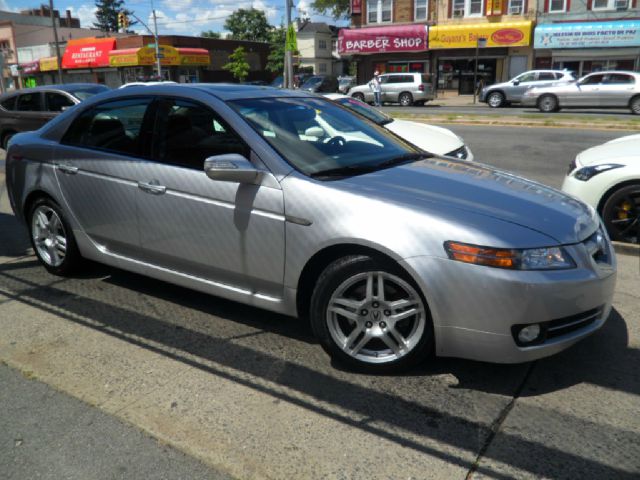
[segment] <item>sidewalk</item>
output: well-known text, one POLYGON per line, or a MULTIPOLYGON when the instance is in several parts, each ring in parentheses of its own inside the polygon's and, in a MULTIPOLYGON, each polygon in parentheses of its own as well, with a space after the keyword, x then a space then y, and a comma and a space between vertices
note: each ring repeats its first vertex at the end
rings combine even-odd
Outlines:
POLYGON ((486 104, 479 101, 479 100, 476 96, 476 104, 473 103, 473 95, 460 95, 455 92, 444 91, 446 92, 437 92, 437 98, 427 104, 427 105, 432 106, 455 107, 470 107, 487 108, 486 104))

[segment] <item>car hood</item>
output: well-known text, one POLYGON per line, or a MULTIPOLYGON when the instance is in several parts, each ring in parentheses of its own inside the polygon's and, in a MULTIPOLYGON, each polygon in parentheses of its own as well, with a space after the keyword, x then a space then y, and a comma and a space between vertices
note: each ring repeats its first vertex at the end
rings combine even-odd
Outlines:
POLYGON ((595 210, 583 203, 557 190, 481 164, 435 157, 416 162, 338 181, 342 187, 369 197, 373 196, 390 203, 400 204, 437 215, 439 208, 446 209, 453 208, 506 221, 536 231, 554 239, 560 244, 570 244, 582 241, 598 229, 598 218, 595 210))
POLYGON ((577 161, 580 165, 585 166, 601 163, 616 163, 616 159, 627 159, 630 157, 636 157, 640 160, 640 135, 636 134, 619 138, 601 145, 590 148, 582 152, 576 157, 577 161))
POLYGON ((464 145, 462 139, 449 130, 443 128, 421 123, 402 120, 395 120, 392 122, 384 125, 387 129, 417 146, 425 151, 441 155, 449 153, 459 148, 464 145))

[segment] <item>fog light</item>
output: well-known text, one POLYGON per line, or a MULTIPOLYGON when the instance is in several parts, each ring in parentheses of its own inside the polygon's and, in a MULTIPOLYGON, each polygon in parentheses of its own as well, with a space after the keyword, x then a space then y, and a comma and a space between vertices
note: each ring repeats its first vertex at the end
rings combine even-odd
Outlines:
POLYGON ((518 334, 518 338, 519 342, 524 343, 522 344, 530 343, 536 340, 540 336, 541 329, 539 324, 535 324, 524 327, 520 330, 518 334))

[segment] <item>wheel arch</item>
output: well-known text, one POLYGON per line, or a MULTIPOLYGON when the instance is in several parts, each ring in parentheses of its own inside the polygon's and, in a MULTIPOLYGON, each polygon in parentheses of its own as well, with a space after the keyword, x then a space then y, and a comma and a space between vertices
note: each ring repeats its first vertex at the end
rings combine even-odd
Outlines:
POLYGON ((601 197, 599 201, 597 206, 597 210, 600 216, 602 216, 604 206, 607 200, 618 190, 625 187, 633 185, 640 185, 640 179, 634 179, 630 180, 627 180, 616 184, 610 187, 606 191, 601 197))
POLYGON ((43 189, 33 189, 26 197, 22 205, 22 215, 25 220, 27 220, 27 216, 33 205, 39 198, 47 198, 56 203, 57 204, 59 203, 52 195, 43 189))

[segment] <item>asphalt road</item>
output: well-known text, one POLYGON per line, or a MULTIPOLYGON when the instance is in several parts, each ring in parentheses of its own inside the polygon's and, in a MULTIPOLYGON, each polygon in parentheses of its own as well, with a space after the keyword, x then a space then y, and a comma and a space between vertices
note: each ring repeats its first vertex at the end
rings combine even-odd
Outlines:
MULTIPOLYGON (((238 478, 433 479, 499 478, 636 479, 640 474, 640 320, 640 259, 619 255, 619 278, 612 315, 603 329, 567 351, 547 359, 523 365, 495 365, 452 359, 433 359, 403 376, 356 375, 331 363, 304 323, 114 269, 93 265, 82 275, 65 280, 46 274, 31 255, 25 235, 9 212, 5 195, 0 196, 0 361, 109 415, 238 478)), ((570 159, 579 151, 625 133, 571 130, 455 126, 480 160, 558 187, 570 159)), ((10 470, 18 452, 12 449, 0 463, 1 478, 28 478, 29 469, 10 470)), ((13 395, 3 395, 1 402, 18 401, 24 386, 18 380, 13 395)), ((55 447, 41 447, 28 464, 33 467, 55 447)), ((1 406, 0 424, 11 424, 11 410, 1 406)), ((60 426, 42 419, 43 435, 60 426)), ((97 447, 84 455, 102 457, 111 453, 97 447)), ((67 454, 48 458, 55 463, 68 462, 67 454)), ((82 430, 82 415, 68 420, 82 430)), ((36 417, 40 403, 25 406, 36 417)), ((15 441, 0 428, 2 442, 15 441)), ((141 454, 140 462, 152 469, 151 461, 141 454)), ((140 478, 124 473, 119 478, 140 478)))

